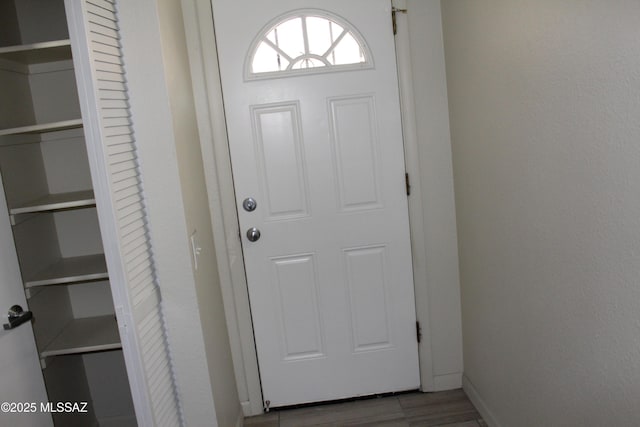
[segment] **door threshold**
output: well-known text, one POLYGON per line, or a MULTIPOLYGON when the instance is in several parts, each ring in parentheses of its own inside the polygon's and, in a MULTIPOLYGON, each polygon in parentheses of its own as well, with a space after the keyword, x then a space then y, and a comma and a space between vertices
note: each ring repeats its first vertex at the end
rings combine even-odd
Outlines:
POLYGON ((282 411, 289 410, 312 407, 316 407, 358 401, 362 401, 388 397, 396 396, 418 392, 421 390, 417 389, 409 389, 411 390, 398 391, 394 392, 378 393, 332 400, 305 403, 275 407, 271 407, 270 410, 277 411, 282 411))

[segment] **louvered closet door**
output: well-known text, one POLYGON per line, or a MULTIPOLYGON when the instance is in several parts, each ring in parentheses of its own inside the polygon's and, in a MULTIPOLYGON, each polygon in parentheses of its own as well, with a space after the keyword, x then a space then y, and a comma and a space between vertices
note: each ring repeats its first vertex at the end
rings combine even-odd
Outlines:
POLYGON ((125 74, 122 59, 114 0, 65 0, 78 88, 101 230, 126 364, 139 426, 178 426, 182 424, 169 355, 160 303, 161 299, 155 276, 150 244, 147 232, 144 194, 137 165, 136 144, 130 121, 125 74))

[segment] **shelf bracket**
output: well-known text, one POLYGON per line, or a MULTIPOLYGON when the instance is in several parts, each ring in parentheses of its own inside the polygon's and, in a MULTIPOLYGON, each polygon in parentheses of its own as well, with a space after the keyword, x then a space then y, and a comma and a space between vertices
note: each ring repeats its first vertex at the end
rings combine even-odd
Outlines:
POLYGON ((40 358, 40 361, 41 369, 44 370, 48 367, 47 366, 51 364, 49 361, 50 358, 48 357, 43 357, 45 358, 40 358))
POLYGON ((24 213, 20 214, 10 214, 9 216, 11 225, 15 227, 17 225, 27 221, 37 216, 39 214, 35 213, 24 213))

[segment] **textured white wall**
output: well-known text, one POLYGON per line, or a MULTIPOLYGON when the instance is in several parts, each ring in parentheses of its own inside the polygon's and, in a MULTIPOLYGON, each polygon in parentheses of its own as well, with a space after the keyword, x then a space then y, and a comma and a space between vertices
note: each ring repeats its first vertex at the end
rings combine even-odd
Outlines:
POLYGON ((442 2, 446 61, 450 106, 462 290, 465 375, 468 387, 498 426, 640 426, 640 119, 640 2, 633 0, 604 1, 600 0, 460 0, 442 2))

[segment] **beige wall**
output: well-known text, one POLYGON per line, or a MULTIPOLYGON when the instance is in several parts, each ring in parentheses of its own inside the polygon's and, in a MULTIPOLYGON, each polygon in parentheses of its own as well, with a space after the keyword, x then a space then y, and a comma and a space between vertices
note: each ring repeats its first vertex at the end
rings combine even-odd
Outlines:
POLYGON ((600 0, 460 0, 442 2, 446 61, 449 95, 461 273, 465 372, 468 389, 497 426, 640 426, 640 218, 640 2, 633 0, 604 1, 600 0))
POLYGON ((189 236, 183 236, 184 240, 195 234, 195 243, 201 250, 197 263, 197 268, 193 269, 200 319, 203 330, 204 341, 216 412, 218 426, 235 426, 241 412, 234 374, 221 290, 220 279, 218 274, 211 222, 196 115, 187 50, 181 3, 174 0, 158 0, 158 5, 166 78, 171 107, 180 181, 189 236))

